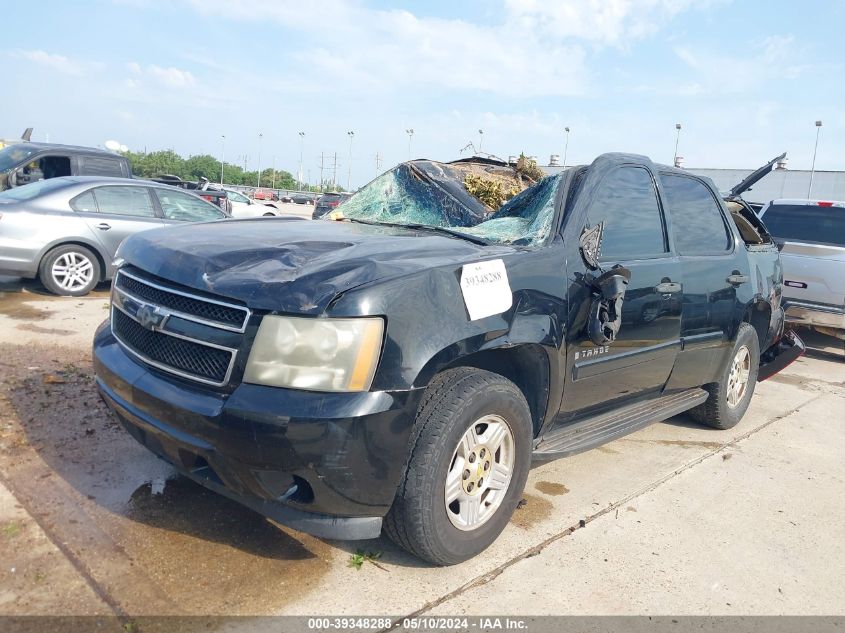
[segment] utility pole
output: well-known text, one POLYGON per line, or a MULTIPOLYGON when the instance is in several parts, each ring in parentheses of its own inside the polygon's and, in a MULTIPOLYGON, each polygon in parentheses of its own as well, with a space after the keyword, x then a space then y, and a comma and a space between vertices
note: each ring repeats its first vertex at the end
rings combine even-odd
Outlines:
POLYGON ((811 198, 811 194, 813 181, 814 177, 815 166, 817 151, 819 139, 820 128, 822 127, 822 120, 816 120, 815 124, 817 131, 814 150, 811 170, 810 179, 808 190, 808 198, 811 198))
POLYGON ((408 128, 410 129, 406 129, 406 133, 407 133, 409 138, 408 145, 408 159, 411 160, 412 158, 412 140, 414 133, 414 129, 412 128, 408 128))
POLYGON ((302 189, 303 167, 303 152, 304 144, 305 132, 301 131, 297 134, 300 136, 300 151, 299 172, 298 174, 299 188, 302 189))
POLYGON ((225 154, 225 135, 221 135, 222 142, 221 157, 221 165, 220 184, 223 185, 224 176, 225 154))
POLYGON ((352 156, 352 144, 354 136, 354 131, 348 131, 349 141, 349 152, 348 175, 347 186, 346 190, 349 191, 351 188, 351 178, 352 156))
POLYGON ((682 124, 677 122, 675 126, 676 128, 676 141, 673 160, 673 165, 677 168, 678 149, 680 132, 682 128, 682 124))
POLYGON ((273 155, 272 160, 272 183, 271 188, 275 190, 275 180, 276 172, 275 165, 276 159, 275 155, 273 155))
POLYGON ((567 158, 568 146, 570 129, 567 125, 565 128, 566 137, 564 154, 563 161, 563 169, 566 170, 567 158))
POLYGON ((258 157, 258 169, 257 184, 257 188, 260 188, 261 174, 261 145, 263 134, 259 132, 258 138, 259 136, 258 157))
POLYGON ((324 154, 325 153, 321 152, 320 169, 320 174, 319 191, 322 192, 324 184, 324 154))
POLYGON ((336 190, 337 162, 337 154, 338 153, 334 152, 333 159, 333 163, 332 190, 336 190))

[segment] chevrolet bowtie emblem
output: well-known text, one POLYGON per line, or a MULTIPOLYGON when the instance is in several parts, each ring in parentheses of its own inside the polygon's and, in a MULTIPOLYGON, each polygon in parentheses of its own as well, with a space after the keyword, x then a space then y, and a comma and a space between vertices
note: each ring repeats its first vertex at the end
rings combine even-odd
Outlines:
POLYGON ((137 311, 135 315, 136 319, 140 325, 146 329, 153 331, 160 330, 169 314, 155 306, 144 304, 137 311))

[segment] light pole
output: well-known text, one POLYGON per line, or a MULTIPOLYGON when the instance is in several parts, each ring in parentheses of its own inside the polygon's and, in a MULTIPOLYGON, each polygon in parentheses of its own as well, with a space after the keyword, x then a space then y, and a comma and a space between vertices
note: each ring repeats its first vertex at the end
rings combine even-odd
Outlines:
POLYGON ((414 133, 414 129, 412 128, 408 128, 410 129, 406 129, 406 134, 407 132, 409 138, 408 145, 408 157, 410 161, 412 157, 412 140, 414 133))
POLYGON ((814 150, 809 184, 808 191, 808 198, 812 197, 811 196, 811 192, 813 183, 815 167, 816 157, 818 146, 820 129, 822 126, 822 120, 816 120, 815 124, 817 131, 814 150))
POLYGON ((220 184, 223 185, 224 176, 225 154, 225 135, 221 135, 222 142, 221 155, 221 165, 220 184))
POLYGON ((257 188, 260 188, 261 174, 261 169, 260 171, 261 163, 261 147, 263 135, 262 133, 259 133, 258 161, 257 167, 258 169, 257 184, 257 188))
POLYGON ((304 144, 305 132, 301 131, 297 134, 300 136, 300 152, 299 171, 298 175, 299 185, 299 189, 302 190, 303 166, 303 152, 304 144))
POLYGON ((679 138, 682 127, 681 123, 676 123, 675 127, 676 129, 676 141, 673 159, 673 165, 677 167, 678 148, 679 142, 679 138))
POLYGON ((484 130, 480 129, 478 131, 480 139, 479 142, 478 154, 481 154, 483 143, 483 131, 484 130))
POLYGON ((566 169, 569 137, 570 129, 569 127, 565 127, 566 140, 565 141, 565 147, 563 159, 563 169, 566 169))
POLYGON ((351 185, 351 173, 352 151, 352 143, 354 136, 354 131, 349 131, 348 134, 350 142, 349 149, 349 155, 348 174, 347 191, 350 191, 351 185))

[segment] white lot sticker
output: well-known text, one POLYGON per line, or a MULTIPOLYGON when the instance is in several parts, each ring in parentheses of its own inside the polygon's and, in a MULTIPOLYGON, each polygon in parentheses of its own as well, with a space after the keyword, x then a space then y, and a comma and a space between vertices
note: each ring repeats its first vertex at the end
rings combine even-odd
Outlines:
POLYGON ((490 261, 469 264, 462 266, 461 281, 461 287, 465 303, 471 320, 475 320, 507 311, 512 306, 512 295, 505 266, 501 258, 490 261))

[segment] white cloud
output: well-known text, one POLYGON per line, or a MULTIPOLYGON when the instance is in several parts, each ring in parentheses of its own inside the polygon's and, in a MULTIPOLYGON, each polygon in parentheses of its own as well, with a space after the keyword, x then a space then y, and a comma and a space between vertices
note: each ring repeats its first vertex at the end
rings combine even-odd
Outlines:
POLYGON ((695 48, 680 46, 674 49, 676 56, 696 73, 694 85, 702 89, 694 93, 709 92, 726 93, 747 92, 750 88, 761 85, 770 80, 796 79, 811 69, 810 65, 801 62, 801 51, 797 49, 793 36, 772 35, 757 41, 748 42, 741 56, 728 55, 719 50, 695 48))
POLYGON ((148 65, 143 67, 136 62, 131 62, 125 65, 131 73, 139 78, 137 79, 128 79, 124 82, 127 87, 139 87, 144 79, 152 80, 152 82, 174 88, 187 88, 195 86, 197 82, 193 74, 189 71, 180 69, 173 67, 163 67, 156 65, 148 65))
POLYGON ((540 0, 505 0, 498 24, 471 23, 463 20, 416 16, 407 10, 373 10, 352 1, 336 0, 314 4, 290 0, 244 0, 236 4, 226 0, 187 0, 197 11, 225 16, 230 19, 272 21, 286 28, 310 33, 317 23, 323 36, 317 46, 306 46, 293 56, 293 67, 307 67, 312 74, 346 85, 357 84, 368 89, 403 90, 407 85, 524 97, 581 95, 590 92, 584 44, 617 44, 630 37, 642 37, 653 31, 664 20, 692 5, 692 0, 579 0, 563 3, 540 0))
POLYGON ((173 87, 188 87, 193 86, 196 82, 193 74, 189 71, 183 70, 173 67, 164 68, 156 65, 152 65, 147 68, 147 72, 153 77, 160 82, 173 87))
POLYGON ((61 73, 72 75, 83 75, 88 65, 59 54, 52 54, 40 49, 35 50, 17 50, 10 53, 11 57, 18 59, 23 59, 44 66, 61 73))
POLYGON ((572 0, 565 2, 546 0, 505 0, 508 18, 519 22, 527 29, 556 39, 574 38, 605 45, 623 45, 631 41, 653 34, 667 21, 677 14, 692 8, 697 8, 711 3, 700 0, 572 0))

